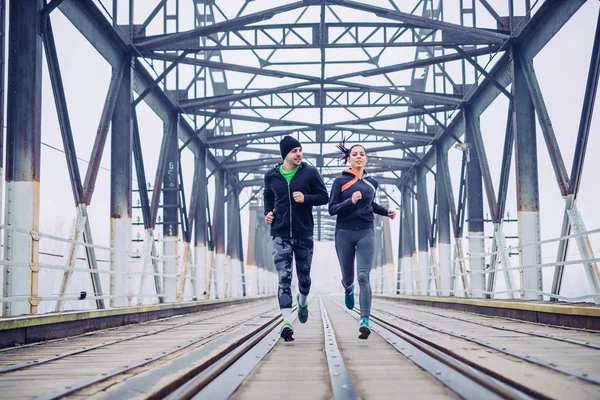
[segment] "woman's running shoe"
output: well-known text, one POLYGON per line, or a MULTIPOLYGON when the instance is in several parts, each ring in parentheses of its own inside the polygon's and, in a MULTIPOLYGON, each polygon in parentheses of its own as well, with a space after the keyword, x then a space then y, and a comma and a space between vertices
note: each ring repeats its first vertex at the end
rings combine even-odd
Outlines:
POLYGON ((350 288, 350 292, 346 292, 345 295, 345 304, 347 308, 351 310, 353 309, 355 304, 354 289, 354 284, 352 284, 350 288))
POLYGON ((369 321, 368 319, 363 317, 360 322, 359 329, 360 335, 357 337, 360 339, 367 339, 369 336, 371 332, 369 325, 369 321))

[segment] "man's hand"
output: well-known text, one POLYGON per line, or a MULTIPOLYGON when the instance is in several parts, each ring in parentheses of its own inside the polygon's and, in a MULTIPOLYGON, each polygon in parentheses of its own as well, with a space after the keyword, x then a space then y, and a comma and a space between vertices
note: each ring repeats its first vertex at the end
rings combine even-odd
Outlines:
POLYGON ((304 194, 301 192, 296 191, 295 193, 294 191, 292 195, 294 200, 299 203, 303 203, 304 201, 304 194))
POLYGON ((265 217, 265 220, 266 224, 270 225, 272 224, 274 219, 274 215, 272 211, 269 211, 265 217))
POLYGON ((352 194, 351 201, 354 203, 352 204, 356 204, 358 201, 362 199, 362 195, 360 191, 356 191, 352 194))
POLYGON ((389 209, 387 212, 387 214, 390 219, 394 219, 396 215, 396 211, 392 209, 389 209))

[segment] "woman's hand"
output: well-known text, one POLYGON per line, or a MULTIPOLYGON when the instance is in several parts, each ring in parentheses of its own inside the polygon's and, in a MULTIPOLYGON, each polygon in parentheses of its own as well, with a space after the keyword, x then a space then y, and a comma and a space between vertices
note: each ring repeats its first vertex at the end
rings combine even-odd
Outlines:
POLYGON ((352 204, 356 204, 358 201, 362 199, 362 195, 360 191, 356 191, 352 194, 351 201, 354 203, 352 204))
POLYGON ((390 219, 394 219, 396 215, 396 211, 392 209, 388 209, 387 212, 387 214, 390 219))

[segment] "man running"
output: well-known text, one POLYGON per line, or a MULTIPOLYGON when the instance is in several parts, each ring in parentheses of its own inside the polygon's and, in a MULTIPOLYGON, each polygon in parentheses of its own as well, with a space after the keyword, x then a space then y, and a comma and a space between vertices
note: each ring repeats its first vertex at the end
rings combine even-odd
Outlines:
POLYGON ((308 318, 308 304, 307 299, 311 285, 310 273, 313 251, 313 235, 314 225, 311 207, 327 204, 329 200, 328 193, 317 169, 302 161, 302 147, 298 140, 290 136, 284 136, 280 142, 280 148, 283 161, 264 175, 264 204, 265 222, 270 225, 273 245, 273 257, 279 280, 278 299, 284 322, 281 336, 286 342, 294 340, 291 321, 292 307, 291 283, 292 279, 292 259, 295 258, 299 292, 296 297, 298 306, 298 320, 304 324, 308 318))

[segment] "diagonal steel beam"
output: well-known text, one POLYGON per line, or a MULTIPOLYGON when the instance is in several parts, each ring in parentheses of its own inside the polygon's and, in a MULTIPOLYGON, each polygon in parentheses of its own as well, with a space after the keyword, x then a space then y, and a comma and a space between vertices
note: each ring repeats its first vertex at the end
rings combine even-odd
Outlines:
POLYGON ((177 138, 177 122, 178 118, 175 114, 168 122, 162 140, 157 167, 150 208, 150 225, 151 229, 155 228, 159 205, 159 201, 165 173, 169 150, 171 146, 171 141, 176 140, 177 138))
MULTIPOLYGON (((167 54, 152 53, 149 57, 153 59, 175 62, 192 65, 208 67, 216 69, 246 73, 263 76, 279 78, 289 78, 307 81, 297 84, 298 87, 310 84, 310 83, 321 84, 322 80, 319 78, 307 75, 275 70, 270 70, 266 69, 212 61, 179 56, 167 54)), ((384 88, 340 80, 334 81, 328 80, 328 83, 333 83, 349 87, 358 88, 375 92, 390 94, 412 98, 420 98, 430 100, 434 100, 439 104, 459 104, 462 100, 456 96, 433 93, 419 92, 415 91, 384 88)), ((248 94, 244 98, 249 98, 261 95, 254 92, 255 96, 248 94)), ((227 98, 234 100, 236 95, 231 95, 227 98)))
MULTIPOLYGON (((75 243, 71 243, 67 258, 67 267, 72 268, 75 264, 75 259, 79 246, 78 242, 81 235, 86 243, 93 245, 87 212, 84 200, 80 174, 66 100, 51 23, 49 17, 44 23, 43 41, 46 54, 47 63, 55 100, 61 133, 75 204, 77 208, 77 215, 71 236, 75 243)), ((97 309, 105 308, 102 292, 101 281, 97 269, 95 251, 94 247, 85 247, 92 285, 95 295, 101 298, 96 299, 97 309)), ((65 270, 60 289, 60 297, 64 296, 67 290, 69 282, 72 276, 72 271, 65 270)), ((64 300, 60 299, 56 305, 57 311, 63 311, 64 300)))
POLYGON ((479 0, 479 1, 490 14, 497 22, 497 23, 501 25, 504 23, 493 7, 489 4, 487 0, 479 0))
POLYGON ((299 131, 314 130, 309 128, 300 128, 297 129, 283 130, 239 134, 223 136, 217 136, 207 139, 208 144, 212 147, 217 147, 221 145, 237 145, 246 144, 257 139, 269 138, 274 137, 292 134, 299 131))
MULTIPOLYGON (((81 33, 98 52, 104 58, 115 68, 119 67, 124 59, 131 56, 129 45, 110 23, 94 3, 89 1, 63 1, 58 8, 81 33)), ((183 111, 160 88, 156 87, 143 99, 162 121, 168 121, 172 113, 183 111)), ((194 141, 188 146, 194 154, 198 153, 205 142, 204 135, 199 135, 183 117, 179 122, 178 137, 184 142, 194 136, 194 141)), ((135 83, 134 89, 138 94, 155 81, 138 59, 133 62, 134 67, 132 72, 135 83)), ((207 167, 214 169, 219 165, 213 153, 207 152, 207 167)))
POLYGON ((165 5, 166 4, 168 0, 160 0, 159 2, 153 10, 142 24, 142 29, 145 29, 156 16, 165 5))
POLYGON ((492 43, 499 44, 510 37, 503 33, 468 27, 419 16, 403 12, 370 5, 366 3, 347 0, 330 0, 331 4, 343 6, 348 8, 355 9, 372 13, 379 17, 399 21, 419 28, 436 30, 451 33, 457 37, 472 40, 486 40, 492 43))
POLYGON ((562 156, 560 149, 551 121, 548 111, 545 104, 537 78, 535 73, 532 59, 525 59, 519 52, 515 52, 519 55, 520 66, 524 73, 525 77, 532 100, 535 107, 538 118, 546 144, 548 152, 558 185, 562 196, 566 196, 569 190, 569 178, 562 156))
POLYGON ((337 122, 336 125, 343 125, 347 124, 351 125, 366 124, 373 122, 385 121, 388 120, 406 118, 411 116, 422 115, 441 112, 451 111, 455 109, 455 106, 440 106, 428 109, 423 108, 405 112, 385 115, 379 115, 381 116, 360 119, 337 122))
POLYGON ((222 105, 224 109, 228 107, 225 104, 238 101, 276 93, 288 92, 292 89, 298 88, 312 84, 311 82, 303 82, 301 83, 292 84, 266 89, 256 90, 252 92, 217 96, 185 100, 181 100, 180 103, 181 107, 186 111, 197 109, 203 109, 212 107, 222 105))
POLYGON ((421 59, 408 62, 391 65, 386 67, 382 67, 339 75, 328 78, 328 81, 334 81, 361 76, 362 77, 367 77, 407 70, 440 64, 453 61, 461 60, 465 58, 465 54, 472 57, 494 53, 498 51, 499 47, 497 46, 491 46, 487 47, 464 51, 464 54, 455 53, 439 56, 430 57, 425 59, 421 59))
POLYGON ((166 76, 177 66, 178 66, 181 60, 188 54, 187 51, 183 51, 175 60, 173 60, 169 66, 148 86, 144 89, 134 101, 133 104, 134 107, 138 105, 166 76))
MULTIPOLYGON (((223 112, 219 114, 220 119, 221 118, 236 120, 256 122, 266 123, 272 126, 297 126, 302 127, 307 126, 313 128, 319 127, 319 124, 308 123, 301 121, 288 120, 262 117, 251 116, 239 114, 227 113, 223 112)), ((201 110, 197 110, 190 113, 191 114, 202 116, 212 116, 216 113, 201 110)))
POLYGON ((569 193, 576 197, 579 189, 589 136, 594 108, 596 98, 600 79, 600 12, 599 12, 590 64, 580 120, 576 147, 571 171, 570 180, 569 193))
POLYGON ((73 196, 75 201, 75 205, 80 205, 83 201, 83 191, 73 136, 66 100, 62 78, 51 24, 49 19, 45 25, 45 30, 43 36, 43 41, 46 54, 46 58, 57 111, 62 140, 70 178, 73 196))
POLYGON ((488 206, 494 223, 499 223, 498 207, 488 162, 478 118, 467 108, 465 111, 465 116, 469 125, 473 135, 473 141, 476 148, 477 156, 485 188, 487 200, 488 200, 488 206))
POLYGON ((125 58, 118 67, 114 69, 101 116, 94 144, 92 151, 83 186, 83 200, 86 205, 90 205, 91 200, 93 193, 108 133, 108 129, 110 125, 117 100, 117 96, 123 75, 126 68, 130 68, 130 63, 125 58))
POLYGON ((492 76, 472 58, 472 56, 465 51, 459 46, 454 46, 454 47, 458 54, 462 55, 464 59, 468 62, 478 71, 483 75, 490 80, 491 83, 495 86, 510 100, 512 99, 511 93, 507 91, 501 83, 492 76))
MULTIPOLYGON (((528 58, 533 58, 546 44, 569 20, 572 16, 583 4, 586 0, 574 0, 566 2, 559 0, 546 0, 523 29, 518 37, 514 38, 515 43, 520 45, 522 53, 528 58)), ((472 109, 475 115, 480 115, 493 102, 500 92, 488 79, 484 79, 466 102, 472 109)), ((511 83, 511 65, 510 56, 505 52, 492 68, 489 74, 506 87, 511 83)), ((465 126, 462 111, 458 111, 448 126, 449 130, 459 137, 464 133, 465 126)), ((447 132, 437 140, 445 152, 457 142, 448 132, 447 132)), ((435 165, 435 149, 430 149, 424 158, 424 162, 431 166, 435 165)))
MULTIPOLYGON (((600 79, 600 13, 599 13, 590 63, 580 122, 570 178, 569 194, 566 198, 561 231, 561 237, 569 235, 571 231, 571 225, 568 213, 575 206, 581 179, 591 124, 596 95, 600 79)), ((561 289, 564 271, 564 265, 559 265, 555 267, 552 286, 552 294, 559 294, 561 289)), ((566 260, 569 246, 569 239, 560 241, 557 256, 557 262, 563 262, 566 260)))
POLYGON ((315 4, 320 4, 321 0, 303 0, 286 5, 235 18, 221 22, 187 31, 150 37, 139 40, 135 42, 135 46, 141 51, 150 50, 159 47, 183 41, 211 35, 216 33, 229 31, 240 27, 270 19, 279 14, 315 4))

